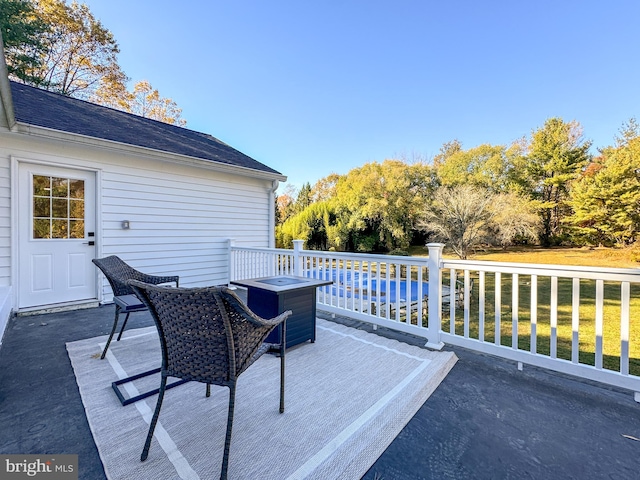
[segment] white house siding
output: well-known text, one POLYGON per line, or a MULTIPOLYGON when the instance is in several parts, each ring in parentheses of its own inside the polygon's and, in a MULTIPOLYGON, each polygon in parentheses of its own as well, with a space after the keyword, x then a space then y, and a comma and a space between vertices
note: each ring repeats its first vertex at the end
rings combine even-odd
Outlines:
MULTIPOLYGON (((237 245, 267 247, 273 233, 269 225, 274 203, 271 199, 272 179, 257 178, 216 170, 212 163, 206 163, 204 169, 194 165, 180 165, 164 161, 168 156, 150 154, 134 148, 119 149, 78 145, 63 141, 0 132, 0 285, 11 285, 11 258, 11 229, 11 160, 43 162, 70 167, 78 167, 97 171, 98 210, 96 238, 97 256, 117 255, 136 268, 151 274, 180 275, 180 286, 197 286, 221 284, 228 282, 227 239, 233 238, 237 245), (122 220, 130 221, 130 230, 121 229, 122 220)), ((111 300, 111 291, 105 279, 99 294, 105 302, 111 300)))
POLYGON ((197 169, 162 165, 159 170, 155 162, 137 161, 137 168, 117 167, 104 171, 102 177, 102 225, 103 255, 117 254, 146 272, 162 274, 172 273, 181 275, 181 285, 189 286, 218 284, 228 282, 228 260, 227 239, 232 238, 245 245, 269 245, 269 194, 270 182, 249 179, 212 172, 205 174, 197 169), (131 228, 127 231, 121 228, 122 220, 129 220, 131 228))
POLYGON ((6 157, 3 152, 4 141, 0 136, 0 287, 9 287, 11 284, 11 177, 10 164, 8 161, 4 161, 6 157))
MULTIPOLYGON (((11 204, 10 200, 11 186, 10 170, 7 162, 0 161, 0 343, 9 317, 13 306, 11 284, 11 204)), ((3 142, 0 137, 0 150, 2 149, 3 142)), ((2 160, 2 153, 0 152, 0 160, 2 160)))

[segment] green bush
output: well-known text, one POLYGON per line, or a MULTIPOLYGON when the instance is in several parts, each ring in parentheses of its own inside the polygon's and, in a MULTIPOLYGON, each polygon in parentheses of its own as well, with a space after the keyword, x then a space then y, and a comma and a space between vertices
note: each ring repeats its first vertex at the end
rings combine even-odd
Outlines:
POLYGON ((391 251, 390 250, 389 255, 402 256, 410 256, 408 252, 404 250, 400 249, 395 249, 391 251))

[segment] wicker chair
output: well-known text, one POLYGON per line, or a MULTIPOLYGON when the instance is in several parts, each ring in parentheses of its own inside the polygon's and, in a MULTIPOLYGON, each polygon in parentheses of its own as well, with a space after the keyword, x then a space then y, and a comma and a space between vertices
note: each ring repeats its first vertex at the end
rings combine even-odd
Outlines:
POLYGON ((119 341, 126 326, 130 313, 141 311, 146 311, 147 307, 136 297, 132 289, 127 283, 128 280, 133 279, 156 285, 163 283, 174 283, 177 287, 179 284, 179 276, 154 276, 143 273, 133 268, 127 264, 117 256, 111 256, 100 259, 92 259, 93 263, 101 270, 109 282, 113 291, 114 299, 116 306, 114 323, 110 334, 100 359, 104 359, 118 325, 120 313, 127 313, 116 340, 119 341))
POLYGON ((160 391, 140 461, 146 460, 162 404, 168 376, 207 383, 207 397, 210 393, 209 384, 229 387, 230 391, 226 434, 221 472, 221 479, 227 479, 237 378, 261 356, 268 351, 278 349, 280 356, 280 413, 284 412, 284 394, 286 327, 286 319, 292 312, 287 311, 270 320, 266 320, 254 314, 233 291, 225 287, 181 288, 155 286, 132 280, 128 283, 146 305, 154 318, 161 342, 162 360, 160 391), (282 332, 280 343, 276 345, 264 343, 269 333, 282 323, 282 332))

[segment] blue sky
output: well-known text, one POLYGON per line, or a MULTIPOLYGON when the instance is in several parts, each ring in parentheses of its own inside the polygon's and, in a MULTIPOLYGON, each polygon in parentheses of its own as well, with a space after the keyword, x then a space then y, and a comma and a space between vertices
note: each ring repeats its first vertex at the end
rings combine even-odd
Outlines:
POLYGON ((182 0, 84 0, 95 16, 113 33, 121 49, 118 62, 133 82, 145 79, 182 109, 188 128, 208 133, 288 176, 288 182, 298 187, 334 173, 343 174, 365 163, 389 158, 432 159, 444 143, 458 138, 466 149, 486 143, 494 145, 508 144, 542 126, 552 116, 581 122, 585 138, 593 141, 594 148, 612 145, 623 123, 640 114, 640 0, 385 0, 182 0))

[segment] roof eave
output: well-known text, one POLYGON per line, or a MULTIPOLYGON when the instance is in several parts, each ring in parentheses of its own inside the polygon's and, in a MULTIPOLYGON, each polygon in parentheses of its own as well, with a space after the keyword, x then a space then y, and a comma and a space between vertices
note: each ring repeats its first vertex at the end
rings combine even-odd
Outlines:
POLYGON ((18 133, 52 140, 70 142, 82 146, 96 148, 105 151, 125 152, 131 155, 184 165, 190 165, 222 172, 262 179, 282 181, 286 181, 287 177, 279 173, 258 170, 246 167, 222 163, 217 161, 168 152, 160 150, 109 140, 37 126, 17 121, 17 128, 13 130, 18 133))

